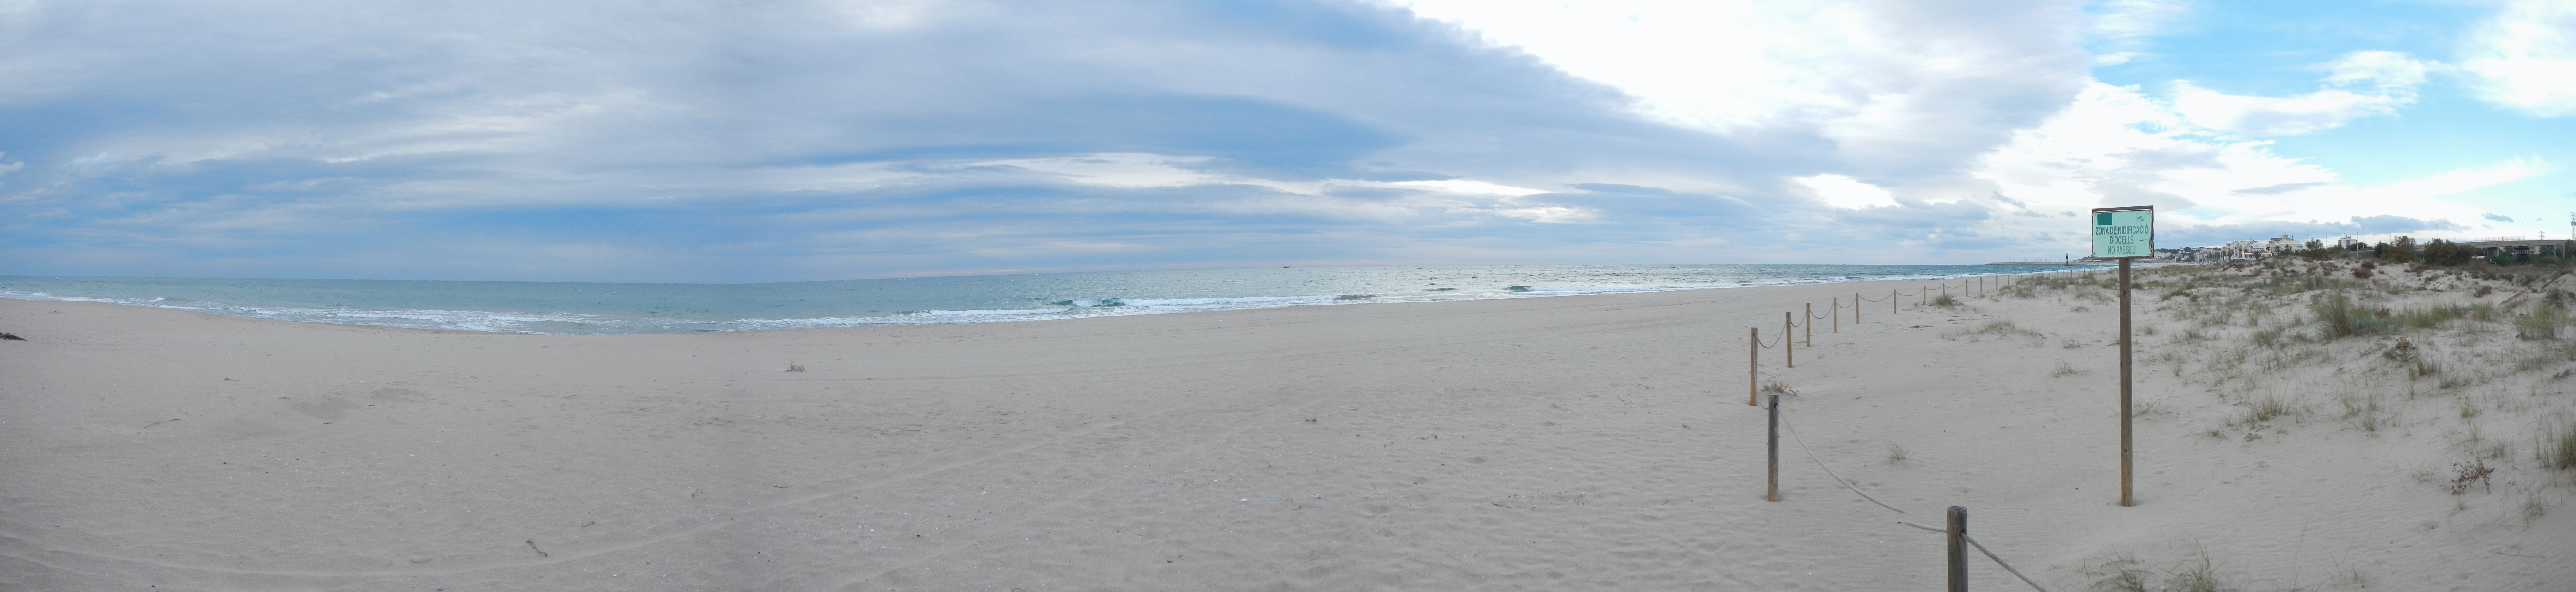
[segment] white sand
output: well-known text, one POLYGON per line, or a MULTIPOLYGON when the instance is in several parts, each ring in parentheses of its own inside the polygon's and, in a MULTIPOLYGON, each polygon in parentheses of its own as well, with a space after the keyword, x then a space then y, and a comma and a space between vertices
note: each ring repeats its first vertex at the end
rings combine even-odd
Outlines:
MULTIPOLYGON (((1865 283, 1510 300, 1337 306, 1031 322, 673 335, 535 336, 302 324, 80 302, 0 301, 0 328, 32 340, 0 342, 0 590, 1504 590, 1936 590, 1944 573, 1942 537, 1895 524, 1898 518, 1939 525, 1944 505, 1969 506, 1977 538, 2056 591, 2088 590, 2108 560, 2133 556, 2156 584, 2204 552, 2229 586, 2246 589, 2576 590, 2576 522, 2566 482, 2529 461, 2528 422, 2568 399, 2538 371, 2530 406, 2486 415, 2517 442, 2488 491, 2456 495, 2416 475, 2470 457, 2448 402, 2422 403, 2370 433, 2321 408, 2242 440, 2238 407, 2144 359, 2169 347, 2177 326, 2142 339, 2139 395, 2160 410, 2138 423, 2139 507, 2117 508, 2113 307, 2078 313, 2054 299, 1970 299, 1971 311, 1866 309, 1834 334, 1823 323, 1794 370, 1766 350, 1765 371, 1800 390, 1783 408, 1834 470, 1912 515, 1898 516, 1840 489, 1792 446, 1783 457, 1784 502, 1763 502, 1763 413, 1745 404, 1745 326, 1775 334, 1783 311, 1915 283, 1865 283), (1962 333, 1998 317, 2044 333, 2038 338, 1962 333), (2526 526, 2520 510, 2529 498, 2556 505, 2526 526), (1888 464, 1888 443, 1902 444, 1913 460, 1888 464), (2054 376, 2061 360, 2091 373, 2054 376)), ((2362 370, 2318 370, 2280 388, 2377 388, 2403 400, 2405 382, 2362 370)), ((1979 556, 1973 584, 1979 590, 2028 589, 1979 556)))

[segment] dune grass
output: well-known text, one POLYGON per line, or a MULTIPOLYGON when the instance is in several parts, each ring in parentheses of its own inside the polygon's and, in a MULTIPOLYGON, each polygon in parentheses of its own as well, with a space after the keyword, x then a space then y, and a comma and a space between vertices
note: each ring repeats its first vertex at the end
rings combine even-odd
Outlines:
POLYGON ((2550 421, 2543 426, 2536 451, 2537 458, 2543 467, 2552 470, 2566 472, 2576 472, 2576 422, 2550 421))

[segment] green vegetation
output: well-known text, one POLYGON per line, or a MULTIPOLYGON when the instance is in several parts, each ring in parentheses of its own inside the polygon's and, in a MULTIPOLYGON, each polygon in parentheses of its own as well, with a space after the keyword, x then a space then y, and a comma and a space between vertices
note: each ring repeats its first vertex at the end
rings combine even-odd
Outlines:
POLYGON ((2474 257, 2474 248, 2437 238, 2426 243, 2422 248, 2421 259, 2425 264, 2449 266, 2464 264, 2474 257))
POLYGON ((2319 300, 2310 307, 2322 329, 2321 339, 2329 340, 2360 336, 2370 336, 2392 333, 2404 327, 2406 323, 2386 318, 2385 309, 2380 309, 2377 313, 2362 311, 2356 308, 2347 296, 2336 294, 2319 300))
POLYGON ((2568 316, 2564 309, 2552 303, 2544 302, 2534 307, 2533 311, 2516 317, 2514 324, 2517 338, 2528 340, 2552 340, 2557 338, 2557 328, 2568 323, 2568 316))
POLYGON ((2376 246, 2377 256, 2380 260, 2396 263, 2411 263, 2416 261, 2417 251, 2416 244, 2410 236, 2398 236, 2388 243, 2382 243, 2376 246))

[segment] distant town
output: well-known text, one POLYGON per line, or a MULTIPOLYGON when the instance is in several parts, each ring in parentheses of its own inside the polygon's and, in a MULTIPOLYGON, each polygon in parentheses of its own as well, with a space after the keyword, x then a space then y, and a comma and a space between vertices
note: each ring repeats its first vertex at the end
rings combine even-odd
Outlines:
MULTIPOLYGON (((2387 242, 2365 242, 2346 235, 2329 242, 2315 237, 2303 241, 2286 233, 2278 238, 2232 241, 2222 245, 2153 249, 2154 257, 2138 263, 2217 263, 2291 257, 2315 260, 2357 258, 2440 264, 2463 264, 2474 260, 2492 264, 2559 264, 2567 260, 2567 253, 2576 249, 2576 241, 2535 237, 2491 237, 2461 240, 2433 239, 2420 242, 2409 236, 2398 236, 2387 242)), ((1998 262, 1994 265, 2101 264, 2115 262, 2116 258, 2086 257, 2057 261, 1998 262)))

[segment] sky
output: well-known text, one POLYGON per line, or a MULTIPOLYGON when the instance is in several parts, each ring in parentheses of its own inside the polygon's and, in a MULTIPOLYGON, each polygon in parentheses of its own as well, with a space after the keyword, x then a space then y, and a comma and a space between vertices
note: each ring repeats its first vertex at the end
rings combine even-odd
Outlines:
POLYGON ((918 0, 711 2, 206 2, 0 0, 0 274, 572 281, 751 282, 1070 271, 1317 265, 1532 263, 1978 263, 2082 256, 2088 208, 2156 205, 2160 248, 2252 239, 2566 237, 2576 223, 2576 1, 1704 1, 1316 0, 1009 2, 918 0))

